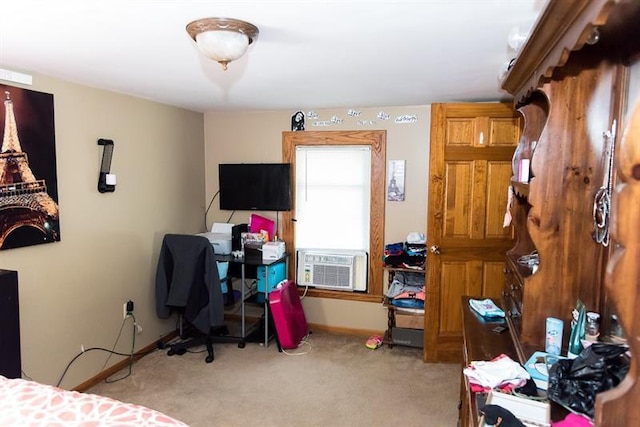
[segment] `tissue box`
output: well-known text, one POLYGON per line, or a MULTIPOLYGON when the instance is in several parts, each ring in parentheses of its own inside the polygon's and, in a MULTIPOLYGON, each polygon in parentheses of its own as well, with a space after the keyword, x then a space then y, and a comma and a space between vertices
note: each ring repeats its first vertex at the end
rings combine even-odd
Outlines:
POLYGON ((274 242, 267 242, 263 244, 262 249, 262 257, 264 261, 269 260, 275 260, 279 259, 284 256, 285 252, 285 243, 282 241, 276 241, 274 242))

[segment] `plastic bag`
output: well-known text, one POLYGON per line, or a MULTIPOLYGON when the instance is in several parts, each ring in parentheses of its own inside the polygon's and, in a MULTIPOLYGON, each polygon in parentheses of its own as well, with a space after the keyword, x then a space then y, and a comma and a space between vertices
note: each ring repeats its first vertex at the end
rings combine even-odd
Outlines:
POLYGON ((571 410, 593 417, 594 413, 594 406, 596 395, 601 392, 615 387, 624 379, 629 369, 629 359, 622 356, 627 350, 627 346, 601 343, 594 343, 586 348, 574 359, 565 359, 557 361, 549 370, 549 383, 547 392, 549 399, 571 410))

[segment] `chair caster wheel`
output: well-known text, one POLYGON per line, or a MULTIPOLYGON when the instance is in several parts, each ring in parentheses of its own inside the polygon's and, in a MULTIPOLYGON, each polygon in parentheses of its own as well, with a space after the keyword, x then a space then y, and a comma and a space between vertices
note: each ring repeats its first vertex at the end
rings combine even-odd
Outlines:
POLYGON ((176 354, 181 356, 182 355, 183 355, 188 351, 185 349, 180 349, 175 351, 176 354))
POLYGON ((242 343, 238 343, 238 348, 242 348, 241 349, 245 347, 245 343, 243 341, 242 343))
POLYGON ((175 350, 171 349, 167 351, 167 355, 170 356, 174 355, 175 354, 176 354, 175 350))
POLYGON ((205 358, 205 362, 208 363, 212 363, 214 359, 213 355, 209 355, 205 358))

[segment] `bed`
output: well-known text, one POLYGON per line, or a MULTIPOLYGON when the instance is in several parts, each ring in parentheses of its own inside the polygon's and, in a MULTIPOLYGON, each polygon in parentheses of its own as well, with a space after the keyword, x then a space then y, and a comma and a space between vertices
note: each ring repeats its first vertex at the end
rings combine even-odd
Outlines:
POLYGON ((36 426, 59 427, 80 426, 84 427, 93 426, 133 427, 148 426, 160 427, 167 426, 187 426, 186 424, 157 411, 138 405, 118 401, 110 398, 87 393, 64 390, 56 387, 22 379, 9 379, 0 375, 0 422, 2 426, 36 426))

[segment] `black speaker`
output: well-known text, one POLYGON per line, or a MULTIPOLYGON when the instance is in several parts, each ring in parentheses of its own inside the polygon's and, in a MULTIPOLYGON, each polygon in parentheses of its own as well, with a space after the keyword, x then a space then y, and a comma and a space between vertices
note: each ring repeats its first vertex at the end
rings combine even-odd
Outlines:
MULTIPOLYGON (((242 232, 248 232, 248 224, 245 223, 232 226, 232 251, 243 250, 242 243, 242 232)), ((241 264, 231 262, 229 266, 228 274, 232 277, 236 277, 237 278, 241 277, 241 264)), ((253 265, 245 265, 245 278, 250 279, 257 279, 257 266, 253 265)))
POLYGON ((242 250, 242 246, 241 235, 244 232, 248 232, 248 224, 240 224, 232 226, 232 250, 234 251, 238 250, 242 250))
POLYGON ((18 283, 17 271, 5 270, 0 270, 0 325, 3 325, 0 329, 0 374, 8 378, 21 378, 21 362, 20 341, 19 318, 18 283))

